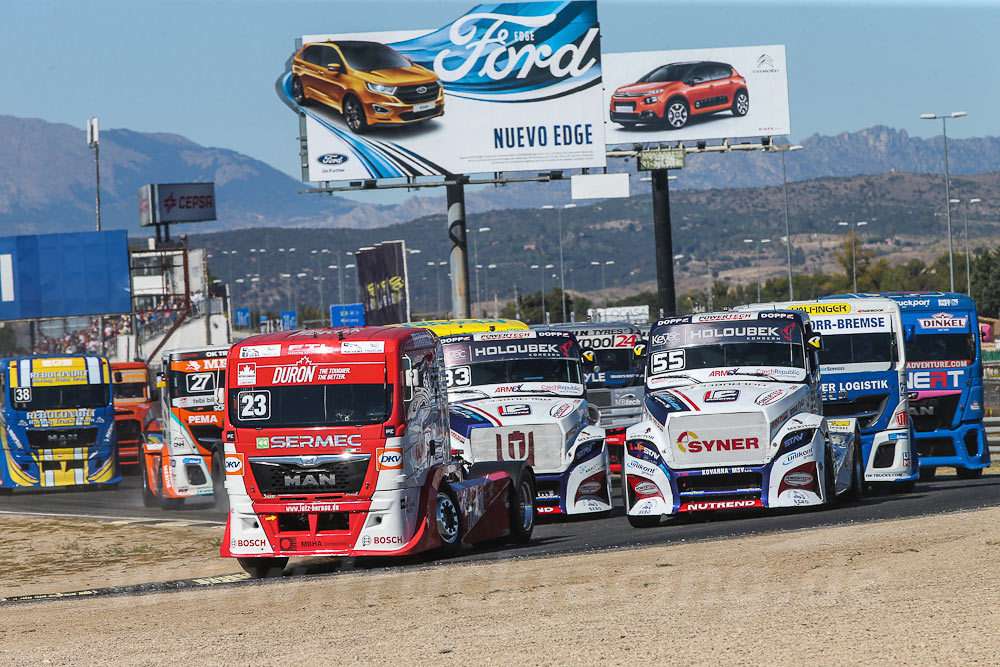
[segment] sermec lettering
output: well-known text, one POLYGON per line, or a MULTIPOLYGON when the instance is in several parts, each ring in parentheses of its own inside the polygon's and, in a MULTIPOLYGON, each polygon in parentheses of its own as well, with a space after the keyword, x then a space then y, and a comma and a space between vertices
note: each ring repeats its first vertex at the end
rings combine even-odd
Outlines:
POLYGON ((335 435, 286 435, 272 436, 270 439, 270 446, 275 448, 292 447, 329 447, 355 445, 361 445, 361 436, 358 434, 339 434, 335 435))
POLYGON ((273 384, 300 384, 312 382, 315 374, 316 367, 312 366, 280 366, 275 368, 272 381, 273 384))

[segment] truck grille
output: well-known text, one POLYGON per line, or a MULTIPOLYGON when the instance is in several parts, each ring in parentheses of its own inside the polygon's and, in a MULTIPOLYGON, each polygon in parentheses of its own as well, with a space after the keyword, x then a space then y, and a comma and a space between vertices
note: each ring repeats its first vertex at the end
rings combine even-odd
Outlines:
POLYGON ((399 100, 406 104, 417 104, 431 101, 437 99, 441 85, 435 81, 430 83, 404 86, 398 88, 395 95, 399 100), (420 92, 422 88, 423 92, 420 92))
POLYGON ((933 458, 944 457, 954 457, 956 452, 953 440, 950 438, 925 438, 917 440, 918 457, 929 457, 933 458))
POLYGON ((134 419, 127 419, 125 420, 116 420, 115 425, 117 437, 119 443, 128 443, 138 441, 141 431, 141 425, 139 421, 134 419))
POLYGON ((557 424, 486 428, 484 427, 472 429, 470 441, 473 461, 488 461, 507 460, 528 461, 537 472, 558 472, 562 466, 564 449, 564 435, 557 424))
POLYGON ((909 411, 914 430, 918 432, 927 432, 939 429, 947 429, 951 427, 959 401, 960 394, 955 394, 919 399, 921 400, 910 400, 909 411))
POLYGON ((84 447, 96 445, 98 431, 96 427, 83 428, 55 429, 44 430, 32 429, 27 430, 27 439, 30 447, 36 449, 51 449, 84 447))
POLYGON ((679 468, 704 468, 765 463, 769 437, 769 426, 762 412, 735 412, 692 415, 674 413, 668 421, 669 443, 673 450, 675 464, 679 468))
POLYGON ((587 399, 589 403, 599 407, 611 407, 611 390, 607 389, 587 389, 587 399))
POLYGON ((322 493, 357 494, 360 490, 367 474, 369 459, 369 455, 333 456, 319 456, 290 456, 250 458, 249 465, 261 493, 271 495, 298 495, 322 493))
POLYGON ((709 495, 727 492, 759 492, 762 486, 762 475, 758 472, 744 472, 713 475, 700 475, 678 476, 676 479, 678 491, 681 495, 709 495))
POLYGON ((189 425, 188 427, 193 437, 202 445, 209 444, 209 445, 221 442, 222 430, 220 426, 210 425, 189 425))
POLYGON ((859 425, 862 430, 872 427, 881 417, 885 409, 890 394, 874 394, 870 395, 859 396, 852 400, 824 403, 823 408, 825 416, 834 418, 843 417, 854 417, 858 419, 859 425))

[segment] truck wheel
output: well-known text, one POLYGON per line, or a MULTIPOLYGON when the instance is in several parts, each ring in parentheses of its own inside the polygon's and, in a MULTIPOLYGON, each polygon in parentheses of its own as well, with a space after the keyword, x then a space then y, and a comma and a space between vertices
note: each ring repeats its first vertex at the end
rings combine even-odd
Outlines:
POLYGON ((454 555, 459 549, 461 542, 461 515, 455 494, 447 483, 443 483, 437 493, 434 518, 436 527, 441 543, 438 552, 441 557, 448 557, 454 555))
POLYGON ((251 558, 237 558, 238 563, 244 571, 251 575, 253 579, 274 578, 281 577, 284 569, 289 559, 286 557, 253 557, 251 558))
POLYGON ((658 526, 661 518, 660 516, 632 515, 627 515, 629 524, 633 527, 638 528, 649 528, 658 526))
POLYGON ((13 488, 9 487, 0 487, 0 496, 8 496, 12 495, 13 491, 13 488))
POLYGON ((848 500, 855 502, 861 501, 865 494, 864 469, 862 458, 862 449, 860 445, 860 434, 855 431, 855 436, 854 461, 852 467, 852 477, 851 486, 847 495, 848 500))
POLYGON ((155 507, 157 504, 157 498, 151 487, 149 482, 148 473, 145 461, 140 462, 141 471, 142 491, 142 497, 143 505, 148 508, 155 507))
POLYGON ((181 508, 184 503, 184 498, 173 498, 162 496, 159 499, 159 504, 162 510, 176 510, 181 508))
POLYGON ((825 455, 824 462, 824 474, 823 478, 824 492, 824 498, 823 507, 832 507, 836 501, 836 484, 833 467, 833 460, 831 454, 827 448, 825 455))
POLYGON ((983 472, 983 468, 974 469, 960 468, 956 468, 956 472, 958 479, 976 479, 981 477, 983 472))
POLYGON ((473 464, 469 470, 468 479, 484 476, 493 472, 504 472, 511 478, 512 492, 509 502, 510 511, 509 518, 510 533, 509 540, 518 543, 526 543, 530 541, 537 515, 536 501, 537 491, 534 473, 529 464, 515 461, 508 462, 485 462, 473 464))
POLYGON ((935 478, 936 474, 937 468, 933 467, 920 467, 918 475, 920 481, 931 481, 935 478))
POLYGON ((213 486, 213 499, 215 508, 226 511, 229 509, 229 500, 227 491, 225 487, 225 477, 224 460, 221 450, 217 449, 213 451, 211 466, 211 474, 213 486))

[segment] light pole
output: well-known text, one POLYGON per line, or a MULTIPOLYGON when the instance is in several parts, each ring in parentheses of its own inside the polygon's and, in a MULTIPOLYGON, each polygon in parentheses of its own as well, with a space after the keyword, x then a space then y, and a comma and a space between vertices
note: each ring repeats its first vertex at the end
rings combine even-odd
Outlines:
POLYGON ((548 269, 554 268, 554 264, 547 264, 543 265, 533 264, 529 266, 532 269, 540 269, 541 283, 541 324, 547 324, 545 306, 545 270, 548 269))
POLYGON ((614 260, 608 260, 603 262, 591 261, 590 264, 592 265, 601 267, 602 287, 602 293, 603 309, 607 308, 606 288, 605 275, 605 266, 614 264, 614 260))
POLYGON ((542 209, 556 209, 558 215, 559 237, 559 251, 560 257, 559 261, 560 273, 560 285, 562 301, 562 313, 563 319, 565 322, 567 307, 566 303, 565 280, 563 243, 562 220, 562 209, 568 209, 575 208, 576 204, 571 203, 558 207, 551 205, 544 205, 542 209))
MULTIPOLYGON (((254 266, 255 278, 250 282, 255 282, 259 283, 260 270, 259 269, 259 263, 260 255, 264 253, 267 250, 263 248, 252 248, 248 251, 252 254, 254 261, 254 266)), ((258 284, 255 290, 257 294, 258 319, 263 313, 262 297, 260 284, 258 284)))
POLYGON ((477 232, 473 237, 473 248, 474 252, 473 265, 475 269, 476 300, 477 304, 481 302, 480 286, 479 281, 478 247, 478 237, 481 233, 492 231, 489 226, 478 227, 477 232))
MULTIPOLYGON (((355 302, 359 304, 361 300, 360 295, 360 283, 356 280, 354 281, 355 289, 355 302)), ((349 263, 343 266, 345 270, 349 270, 356 267, 355 263, 349 263)))
POLYGON ((950 206, 950 179, 948 163, 946 121, 950 118, 958 118, 966 116, 967 112, 953 112, 949 114, 921 114, 920 119, 934 120, 939 118, 942 120, 944 153, 945 175, 946 194, 949 255, 950 287, 951 291, 954 292, 954 271, 953 252, 952 229, 950 206))
POLYGON ((787 177, 785 159, 785 152, 792 151, 802 150, 803 146, 799 145, 784 147, 772 147, 772 150, 780 150, 782 161, 783 190, 784 202, 784 217, 786 236, 786 247, 789 287, 789 300, 794 300, 794 295, 792 279, 791 239, 790 234, 788 206, 787 177))
POLYGON ((99 124, 97 116, 88 119, 87 124, 87 139, 88 145, 94 150, 95 172, 95 197, 96 219, 96 231, 101 231, 100 181, 99 160, 99 124))
POLYGON ((856 277, 856 246, 857 228, 868 225, 867 221, 860 221, 855 223, 845 222, 838 222, 838 226, 843 226, 847 227, 853 225, 854 229, 852 229, 852 263, 853 285, 853 292, 856 293, 858 292, 856 277))
POLYGON ((748 243, 755 244, 756 254, 757 284, 757 302, 761 303, 761 282, 760 259, 760 246, 766 243, 770 243, 770 239, 760 239, 755 241, 754 239, 744 239, 743 243, 748 243))
MULTIPOLYGON (((489 292, 488 285, 489 269, 494 269, 498 268, 496 264, 489 264, 485 266, 484 277, 484 288, 487 305, 487 310, 490 297, 489 292)), ((496 317, 496 309, 494 309, 494 317, 496 317)))
MULTIPOLYGON (((980 203, 982 200, 979 198, 972 198, 964 201, 964 216, 965 238, 965 258, 967 278, 966 288, 966 292, 971 298, 971 260, 969 244, 968 225, 968 208, 970 204, 980 203)), ((963 201, 959 199, 950 199, 948 204, 955 203, 959 203, 963 201)))

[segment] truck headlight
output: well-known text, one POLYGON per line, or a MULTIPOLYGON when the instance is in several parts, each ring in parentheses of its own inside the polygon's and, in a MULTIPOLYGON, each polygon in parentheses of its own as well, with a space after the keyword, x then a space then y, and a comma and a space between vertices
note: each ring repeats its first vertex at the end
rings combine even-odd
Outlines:
POLYGON ((375 83, 366 83, 366 86, 371 92, 388 95, 393 95, 396 93, 397 87, 393 86, 389 86, 381 84, 375 83))

